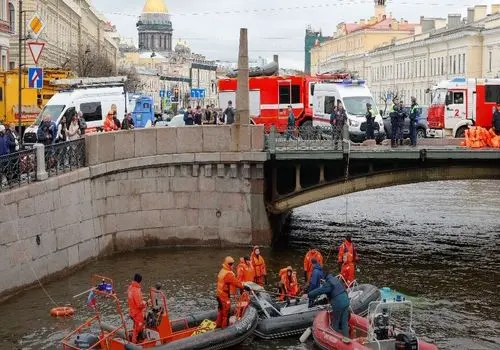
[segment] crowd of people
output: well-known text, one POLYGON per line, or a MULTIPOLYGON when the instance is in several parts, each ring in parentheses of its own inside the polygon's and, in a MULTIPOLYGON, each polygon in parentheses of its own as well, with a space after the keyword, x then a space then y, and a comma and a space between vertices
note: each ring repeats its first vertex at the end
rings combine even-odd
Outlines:
POLYGON ((19 136, 16 132, 14 124, 10 124, 7 129, 4 125, 0 125, 0 156, 12 153, 19 151, 19 147, 20 141, 19 136))
POLYGON ((210 105, 207 105, 205 109, 198 105, 195 109, 190 106, 189 105, 184 113, 184 121, 185 125, 208 125, 233 124, 235 120, 236 110, 233 108, 232 101, 228 101, 228 105, 223 111, 219 111, 216 109, 214 104, 210 105))
MULTIPOLYGON (((352 285, 355 279, 356 264, 358 263, 358 254, 350 234, 347 234, 344 240, 338 249, 337 260, 339 268, 339 275, 328 272, 325 267, 326 262, 318 249, 314 248, 309 250, 306 254, 303 261, 303 276, 304 280, 301 287, 296 272, 291 265, 279 269, 278 293, 275 294, 278 300, 285 302, 288 306, 291 301, 307 297, 309 307, 314 307, 317 296, 326 295, 331 305, 331 326, 345 337, 349 336, 348 320, 349 312, 349 300, 346 289, 352 285)), ((249 256, 241 257, 237 265, 233 257, 228 256, 224 259, 220 270, 217 275, 216 290, 217 309, 218 309, 216 324, 217 328, 226 328, 230 321, 231 299, 247 290, 251 290, 251 282, 264 287, 268 284, 268 273, 266 263, 259 246, 254 246, 249 256)), ((141 288, 142 275, 136 273, 128 288, 128 312, 134 323, 132 341, 136 343, 142 341, 142 333, 145 327, 145 312, 150 302, 146 303, 143 299, 141 288)))

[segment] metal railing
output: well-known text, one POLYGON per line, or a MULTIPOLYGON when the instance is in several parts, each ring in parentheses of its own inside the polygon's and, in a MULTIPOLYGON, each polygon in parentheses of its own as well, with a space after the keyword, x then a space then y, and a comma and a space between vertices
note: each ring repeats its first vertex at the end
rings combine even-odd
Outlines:
POLYGON ((49 177, 72 171, 82 167, 85 165, 85 139, 82 138, 77 140, 58 143, 51 145, 45 147, 45 161, 46 171, 49 177))
POLYGON ((270 153, 281 152, 286 152, 316 150, 337 152, 343 152, 345 145, 344 135, 347 135, 347 127, 339 129, 333 126, 302 126, 289 129, 281 133, 277 131, 275 127, 271 126, 270 131, 265 136, 265 147, 270 153))
POLYGON ((36 149, 25 150, 6 155, 0 156, 0 192, 17 187, 21 186, 24 184, 36 181, 37 162, 36 155, 36 149))

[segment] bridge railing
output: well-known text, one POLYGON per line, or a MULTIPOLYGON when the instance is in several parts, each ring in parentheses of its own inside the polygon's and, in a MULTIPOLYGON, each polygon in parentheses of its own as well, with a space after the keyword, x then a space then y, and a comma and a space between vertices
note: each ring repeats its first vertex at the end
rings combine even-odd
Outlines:
POLYGON ((282 133, 278 132, 275 126, 271 126, 270 131, 265 136, 265 149, 271 153, 279 152, 312 150, 333 151, 343 152, 344 147, 343 136, 343 131, 331 126, 304 126, 291 128, 282 133))
POLYGON ((35 144, 33 148, 2 156, 0 156, 0 192, 2 192, 31 183, 31 182, 44 180, 51 176, 56 176, 85 166, 86 161, 85 156, 85 139, 82 138, 77 140, 64 142, 46 146, 42 144, 35 144))

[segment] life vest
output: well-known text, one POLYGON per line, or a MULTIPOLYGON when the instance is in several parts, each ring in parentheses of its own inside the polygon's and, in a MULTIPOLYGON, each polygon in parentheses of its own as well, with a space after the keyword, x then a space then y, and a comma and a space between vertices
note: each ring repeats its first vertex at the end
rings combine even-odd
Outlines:
POLYGON ((357 261, 358 259, 356 249, 353 243, 349 243, 348 241, 344 241, 340 247, 339 248, 338 259, 338 263, 352 263, 357 261))
POLYGON ((265 262, 262 256, 261 255, 257 256, 256 254, 252 252, 251 259, 252 265, 254 269, 255 273, 255 277, 261 277, 267 275, 265 262))
POLYGON ((292 274, 289 278, 288 275, 288 271, 292 271, 291 267, 285 267, 287 268, 282 268, 279 272, 280 280, 283 285, 285 290, 281 292, 280 296, 283 301, 285 298, 285 294, 290 297, 291 296, 296 296, 298 293, 298 283, 296 277, 296 275, 292 274))
POLYGON ((235 279, 234 273, 228 266, 224 264, 222 268, 218 274, 217 281, 217 292, 216 292, 218 297, 228 298, 235 292, 235 288, 232 286, 230 282, 226 281, 226 278, 228 274, 232 274, 235 279))
POLYGON ((304 260, 304 271, 306 271, 307 275, 307 279, 310 280, 313 268, 313 266, 311 262, 312 259, 316 259, 318 263, 322 266, 323 266, 323 258, 320 252, 316 249, 312 249, 307 252, 305 257, 304 260))
POLYGON ((251 264, 249 265, 245 262, 244 258, 240 258, 240 262, 237 267, 237 279, 241 282, 253 282, 255 277, 255 274, 253 266, 251 264))

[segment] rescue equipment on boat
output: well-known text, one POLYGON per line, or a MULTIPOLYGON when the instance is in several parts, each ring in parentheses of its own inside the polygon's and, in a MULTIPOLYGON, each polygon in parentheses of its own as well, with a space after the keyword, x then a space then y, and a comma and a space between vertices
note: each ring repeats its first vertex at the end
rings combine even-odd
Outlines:
POLYGON ((56 317, 66 317, 74 315, 75 309, 69 306, 64 306, 62 307, 55 307, 50 310, 50 312, 51 316, 56 317))

